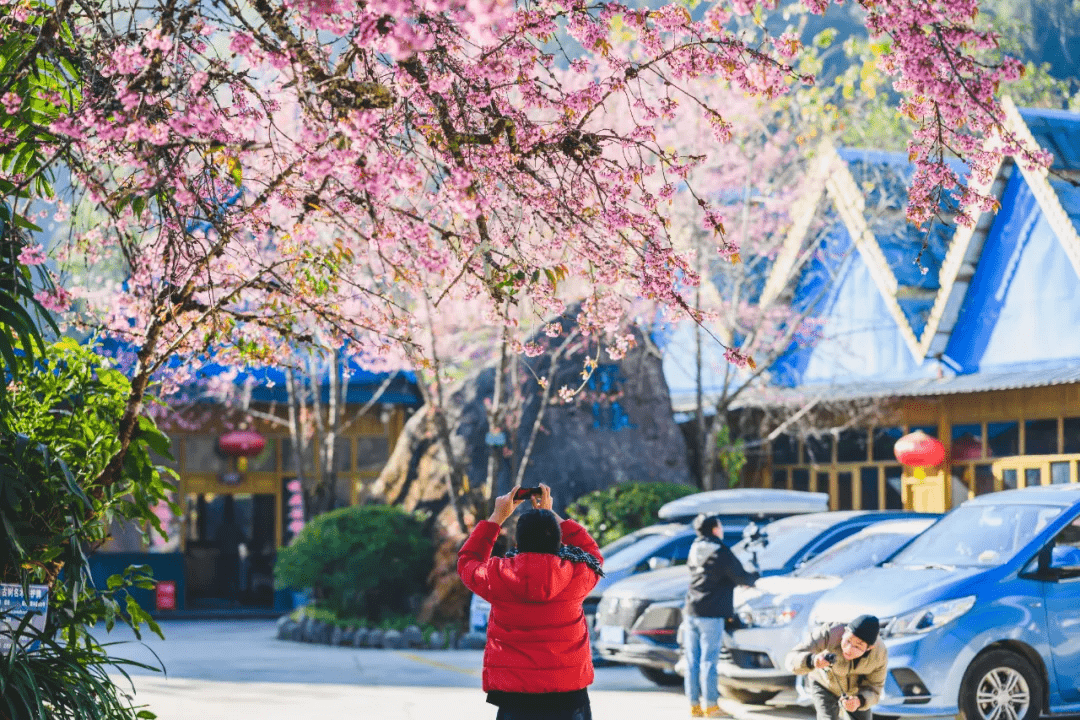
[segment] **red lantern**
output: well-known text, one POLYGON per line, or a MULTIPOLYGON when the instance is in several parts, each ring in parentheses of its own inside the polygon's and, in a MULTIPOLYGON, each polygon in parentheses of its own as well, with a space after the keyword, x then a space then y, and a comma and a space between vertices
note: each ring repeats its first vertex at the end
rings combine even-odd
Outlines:
POLYGON ((245 457, 252 457, 261 453, 265 446, 266 441, 259 433, 252 431, 232 431, 220 437, 218 443, 220 451, 228 456, 245 457))
POLYGON ((982 455, 982 444, 979 439, 969 434, 965 434, 952 443, 951 452, 951 457, 953 461, 976 460, 981 459, 982 455))
POLYGON ((940 441, 918 430, 898 439, 894 445, 894 453, 898 461, 905 465, 917 467, 931 467, 939 465, 944 462, 945 456, 944 447, 940 441))

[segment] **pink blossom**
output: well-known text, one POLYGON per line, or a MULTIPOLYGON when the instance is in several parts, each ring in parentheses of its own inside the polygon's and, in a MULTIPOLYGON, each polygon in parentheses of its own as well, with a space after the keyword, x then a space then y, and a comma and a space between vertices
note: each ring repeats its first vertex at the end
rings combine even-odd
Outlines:
POLYGON ((8 115, 14 115, 18 113, 22 104, 22 98, 13 91, 9 91, 0 98, 0 102, 3 106, 5 111, 8 115))
POLYGON ((40 291, 34 294, 34 299, 42 305, 47 310, 57 313, 64 313, 69 309, 73 298, 71 294, 62 287, 56 286, 51 292, 47 291, 40 291))
POLYGON ((44 264, 47 260, 44 248, 39 244, 36 243, 23 247, 18 256, 18 261, 24 265, 31 266, 44 264))

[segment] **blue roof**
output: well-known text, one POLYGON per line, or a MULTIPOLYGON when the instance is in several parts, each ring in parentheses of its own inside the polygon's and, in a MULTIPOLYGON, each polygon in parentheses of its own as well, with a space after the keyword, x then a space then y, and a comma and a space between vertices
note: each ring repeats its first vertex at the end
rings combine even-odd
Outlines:
POLYGON ((1063 110, 1020 108, 1019 112, 1038 144, 1053 154, 1054 158, 1051 170, 1080 170, 1080 114, 1063 110))
MULTIPOLYGON (((346 396, 346 404, 360 404, 370 401, 386 381, 388 385, 379 396, 378 403, 399 405, 418 406, 422 404, 422 398, 416 386, 417 380, 415 373, 407 371, 373 372, 365 369, 356 357, 349 357, 348 362, 349 381, 346 396)), ((239 370, 233 382, 236 387, 244 387, 250 380, 253 384, 251 396, 254 401, 262 403, 284 403, 288 401, 285 371, 280 367, 249 367, 239 370)), ((209 357, 191 358, 172 357, 169 362, 169 367, 177 367, 184 363, 198 363, 194 374, 200 381, 213 378, 233 372, 233 368, 213 362, 209 357)), ((105 338, 98 341, 105 354, 116 357, 135 354, 131 345, 112 338, 105 338)), ((329 398, 329 387, 328 378, 325 374, 320 380, 322 401, 327 402, 329 398)), ((310 378, 304 376, 303 381, 305 388, 310 382, 310 378)), ((190 390, 197 397, 198 389, 193 386, 190 390)), ((214 402, 207 398, 198 401, 214 402)))
MULTIPOLYGON (((384 382, 390 382, 378 399, 378 403, 417 406, 422 405, 422 399, 416 387, 416 378, 413 372, 401 371, 378 373, 366 371, 352 359, 349 364, 349 378, 345 402, 349 404, 361 404, 372 400, 384 382)), ((279 368, 246 368, 238 373, 234 381, 237 387, 244 387, 251 380, 253 384, 251 396, 254 401, 262 403, 284 403, 288 401, 285 371, 279 368)), ((199 379, 208 379, 231 371, 231 368, 213 363, 208 363, 201 366, 195 373, 199 379)), ((329 388, 328 377, 321 378, 321 402, 329 401, 329 388)), ((303 381, 306 386, 311 381, 305 377, 303 381)))

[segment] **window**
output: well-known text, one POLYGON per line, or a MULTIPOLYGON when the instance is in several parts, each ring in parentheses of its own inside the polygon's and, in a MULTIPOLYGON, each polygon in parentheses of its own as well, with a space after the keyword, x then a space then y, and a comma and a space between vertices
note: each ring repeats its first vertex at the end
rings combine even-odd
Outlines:
POLYGON ((896 427, 884 427, 873 429, 873 460, 878 461, 891 461, 895 460, 894 449, 895 442, 904 435, 902 428, 896 427))
POLYGON ((794 469, 792 472, 792 481, 794 490, 806 491, 810 490, 810 475, 808 470, 804 469, 794 469))
POLYGON ((794 571, 792 575, 796 577, 844 577, 856 571, 882 562, 923 529, 921 524, 915 529, 902 528, 894 532, 872 531, 856 534, 834 545, 794 571))
POLYGON ((910 429, 911 432, 920 431, 934 438, 938 438, 938 425, 927 425, 925 426, 912 426, 910 429))
POLYGON ((899 466, 887 466, 885 470, 885 509, 891 510, 895 509, 898 510, 903 508, 902 468, 899 466))
POLYGON ((968 505, 955 509, 929 528, 890 561, 894 565, 901 566, 946 565, 968 567, 975 566, 996 566, 1008 561, 1051 521, 1062 512, 1061 508, 1026 504, 1010 505, 968 505))
POLYGON ((837 509, 842 510, 848 510, 853 509, 853 477, 851 472, 839 472, 837 475, 837 509))
POLYGON ((787 470, 783 469, 778 469, 773 471, 773 479, 772 484, 773 488, 782 489, 787 488, 787 470))
POLYGON ((879 472, 877 467, 862 467, 860 473, 861 507, 865 510, 875 510, 879 509, 879 493, 878 488, 879 472))
POLYGON ((994 491, 994 483, 995 479, 992 473, 992 465, 980 464, 975 466, 975 485, 974 489, 975 495, 980 495, 992 492, 994 491))
POLYGON ((977 460, 982 458, 982 430, 980 424, 963 424, 961 425, 953 425, 951 429, 951 442, 950 456, 954 462, 970 460, 977 460))
POLYGON ((1076 518, 1068 525, 1062 529, 1054 539, 1051 552, 1050 565, 1054 568, 1067 568, 1076 569, 1080 568, 1080 518, 1076 518))
POLYGON ((838 462, 865 462, 868 456, 867 439, 867 430, 845 430, 840 432, 837 445, 838 462))
POLYGON ((953 465, 951 471, 952 479, 953 507, 969 499, 970 488, 966 465, 953 465))
POLYGON ((681 565, 686 564, 688 558, 689 550, 696 536, 692 535, 678 539, 662 551, 661 556, 670 559, 673 565, 681 565))
POLYGON ((1018 480, 1018 474, 1016 469, 1004 469, 1002 472, 1002 482, 1003 490, 1016 489, 1018 480))
POLYGON ((352 464, 352 438, 348 437, 339 437, 335 439, 334 458, 333 464, 334 470, 338 472, 351 470, 352 464))
POLYGON ((1064 418, 1063 425, 1064 446, 1062 449, 1062 453, 1080 453, 1080 418, 1064 418))
POLYGON ((356 439, 357 445, 356 465, 355 469, 359 471, 372 471, 377 472, 382 470, 389 458, 390 449, 388 437, 383 436, 361 436, 356 439))
POLYGON ((1024 470, 1025 487, 1037 486, 1042 484, 1041 473, 1041 468, 1028 468, 1024 470))
POLYGON ((807 437, 803 447, 803 462, 811 464, 828 464, 832 462, 832 456, 833 438, 830 434, 829 435, 813 436, 807 437))
POLYGON ((1029 420, 1025 422, 1025 454, 1031 455, 1048 454, 1054 454, 1058 453, 1057 430, 1057 419, 1050 420, 1029 420))
POLYGON ((1070 463, 1066 462, 1054 462, 1050 464, 1050 480, 1051 484, 1066 484, 1070 482, 1070 463))
POLYGON ((1015 456, 1020 454, 1019 447, 1019 424, 1015 422, 1000 422, 996 423, 988 423, 987 428, 989 457, 997 458, 1015 456))
POLYGON ((815 475, 817 485, 816 486, 816 491, 827 493, 831 492, 830 485, 830 477, 828 472, 817 472, 815 475))
POLYGON ((771 445, 772 461, 774 465, 790 464, 794 464, 798 462, 798 447, 797 438, 783 434, 772 440, 771 445))
MULTIPOLYGON (((284 438, 282 441, 282 460, 283 470, 287 472, 295 472, 296 468, 296 464, 295 455, 292 442, 290 438, 284 438)), ((303 471, 309 474, 314 472, 314 449, 309 442, 305 450, 303 460, 303 471)))

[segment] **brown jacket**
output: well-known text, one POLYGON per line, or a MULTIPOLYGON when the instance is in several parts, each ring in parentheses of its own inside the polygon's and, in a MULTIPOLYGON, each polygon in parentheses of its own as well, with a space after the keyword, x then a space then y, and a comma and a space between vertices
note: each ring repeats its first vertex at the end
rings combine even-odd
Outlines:
POLYGON ((877 703, 881 696, 887 673, 887 649, 880 641, 871 647, 866 654, 852 661, 844 658, 840 646, 845 627, 844 623, 820 626, 810 634, 809 638, 791 650, 784 660, 788 670, 797 674, 810 674, 810 679, 836 695, 860 696, 862 700, 861 709, 865 709, 877 703), (813 668, 813 657, 820 652, 832 652, 836 654, 836 659, 831 668, 813 668))

